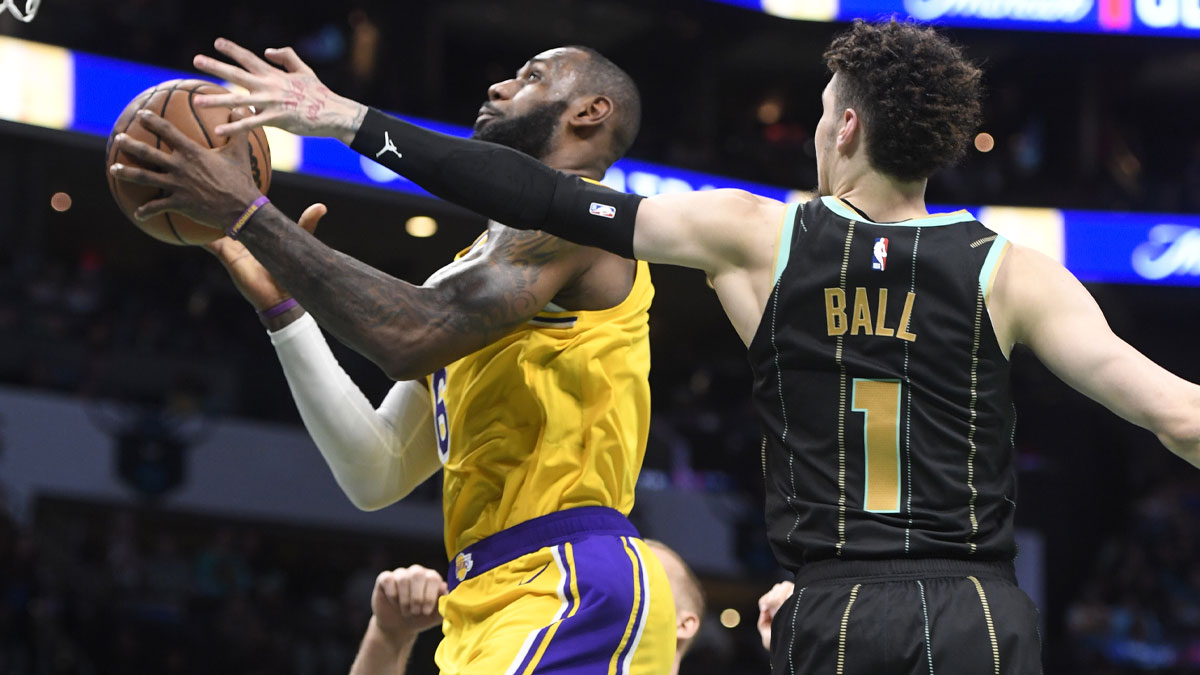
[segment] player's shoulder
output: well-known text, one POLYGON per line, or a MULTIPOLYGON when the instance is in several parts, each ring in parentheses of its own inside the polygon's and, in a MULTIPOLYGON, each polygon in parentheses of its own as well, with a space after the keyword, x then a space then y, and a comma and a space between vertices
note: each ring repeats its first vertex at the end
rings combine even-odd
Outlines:
POLYGON ((788 209, 788 204, 782 201, 737 188, 725 188, 706 191, 699 193, 710 197, 710 206, 721 210, 729 215, 748 216, 755 216, 769 220, 776 216, 781 216, 788 209))
POLYGON ((1058 261, 1035 248, 1005 241, 1002 248, 994 251, 990 283, 984 288, 984 296, 992 310, 1004 313, 1011 310, 1022 310, 1039 298, 1063 293, 1066 289, 1080 285, 1078 280, 1058 261))

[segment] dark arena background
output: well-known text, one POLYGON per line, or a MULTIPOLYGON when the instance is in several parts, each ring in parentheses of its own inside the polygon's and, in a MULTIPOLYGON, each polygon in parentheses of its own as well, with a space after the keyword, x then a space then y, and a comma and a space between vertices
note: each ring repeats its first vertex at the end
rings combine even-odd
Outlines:
MULTIPOLYGON (((636 144, 605 182, 641 194, 740 186, 781 200, 816 186, 813 138, 827 74, 820 55, 832 36, 855 17, 911 16, 943 27, 985 71, 985 121, 967 158, 929 184, 931 211, 964 205, 991 227, 1058 258, 1089 286, 1118 335, 1173 372, 1200 382, 1200 7, 1195 0, 762 0, 462 0, 337 3, 44 0, 32 22, 18 21, 26 0, 10 0, 0 18, 0 674, 202 673, 347 673, 370 614, 369 595, 378 571, 418 563, 444 572, 438 478, 394 507, 360 513, 342 495, 302 427, 268 338, 217 262, 200 249, 161 245, 123 218, 105 187, 103 143, 117 114, 137 91, 171 77, 197 77, 190 60, 224 35, 255 50, 292 44, 334 91, 453 133, 465 134, 490 83, 508 78, 532 54, 567 43, 594 46, 634 76, 644 97, 644 123, 636 144)), ((1145 433, 1069 389, 1020 349, 1012 359, 1018 411, 1020 581, 1041 609, 1046 673, 1200 672, 1200 475, 1145 433)), ((658 266, 651 314, 653 425, 632 519, 644 533, 675 548, 703 580, 709 611, 681 673, 767 674, 767 658, 755 626, 758 597, 784 577, 766 545, 758 427, 749 404, 750 377, 744 350, 701 273, 658 266)), ((313 200, 330 206, 318 235, 326 244, 417 284, 483 231, 482 218, 430 197, 334 141, 301 140, 272 130, 273 201, 294 217, 313 200)), ((377 402, 391 383, 374 365, 334 342, 335 353, 354 380, 377 402)), ((409 673, 434 673, 435 630, 419 639, 409 673)))

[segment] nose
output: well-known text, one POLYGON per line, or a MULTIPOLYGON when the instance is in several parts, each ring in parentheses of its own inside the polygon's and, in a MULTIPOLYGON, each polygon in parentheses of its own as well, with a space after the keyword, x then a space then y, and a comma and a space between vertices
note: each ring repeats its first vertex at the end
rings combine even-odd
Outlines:
POLYGON ((514 93, 514 89, 515 79, 509 79, 492 84, 488 89, 488 95, 489 101, 506 100, 511 99, 514 93))

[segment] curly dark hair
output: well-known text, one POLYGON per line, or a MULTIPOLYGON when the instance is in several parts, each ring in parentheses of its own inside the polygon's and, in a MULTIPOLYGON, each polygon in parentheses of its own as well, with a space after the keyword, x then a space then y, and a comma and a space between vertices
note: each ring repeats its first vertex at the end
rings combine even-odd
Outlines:
POLYGON ((981 120, 981 71, 965 58, 960 48, 932 29, 894 20, 887 23, 872 24, 857 20, 849 30, 834 38, 824 57, 831 72, 840 76, 836 93, 839 106, 856 110, 865 124, 867 158, 875 169, 904 181, 921 180, 961 158, 981 120))

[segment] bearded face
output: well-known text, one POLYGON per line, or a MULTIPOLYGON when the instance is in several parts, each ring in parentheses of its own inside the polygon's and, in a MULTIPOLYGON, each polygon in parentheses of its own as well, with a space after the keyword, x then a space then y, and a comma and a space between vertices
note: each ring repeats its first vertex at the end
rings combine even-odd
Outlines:
POLYGON ((488 112, 477 119, 473 131, 472 138, 495 143, 506 146, 536 158, 541 159, 550 153, 555 133, 559 128, 561 119, 568 106, 567 101, 546 102, 519 116, 506 115, 493 108, 485 106, 488 112))

